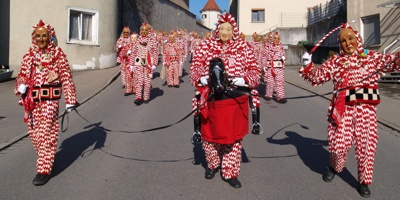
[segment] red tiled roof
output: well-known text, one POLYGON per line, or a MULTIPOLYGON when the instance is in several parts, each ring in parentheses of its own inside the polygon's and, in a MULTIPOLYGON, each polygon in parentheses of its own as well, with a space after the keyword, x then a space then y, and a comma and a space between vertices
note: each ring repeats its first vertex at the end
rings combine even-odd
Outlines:
POLYGON ((220 9, 214 0, 208 0, 208 1, 202 10, 200 10, 200 12, 203 11, 221 11, 220 9))

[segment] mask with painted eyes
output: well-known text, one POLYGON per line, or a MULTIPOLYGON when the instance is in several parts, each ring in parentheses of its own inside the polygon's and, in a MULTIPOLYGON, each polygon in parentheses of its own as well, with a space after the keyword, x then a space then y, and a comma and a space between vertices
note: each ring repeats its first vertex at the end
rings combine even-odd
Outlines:
POLYGON ((357 38, 354 32, 350 29, 345 29, 341 30, 338 36, 340 46, 343 51, 344 52, 349 55, 350 55, 354 54, 357 50, 358 44, 357 38))
POLYGON ((220 23, 219 30, 219 37, 221 41, 226 42, 230 40, 233 36, 233 34, 232 25, 230 23, 226 22, 221 24, 220 23))
POLYGON ((49 36, 48 31, 45 27, 41 26, 40 26, 35 29, 34 37, 37 45, 40 49, 46 49, 49 43, 49 36))

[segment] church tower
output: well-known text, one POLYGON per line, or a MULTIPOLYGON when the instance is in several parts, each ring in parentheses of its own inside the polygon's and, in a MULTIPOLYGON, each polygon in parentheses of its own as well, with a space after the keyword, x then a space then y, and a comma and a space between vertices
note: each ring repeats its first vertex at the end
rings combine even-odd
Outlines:
POLYGON ((201 23, 205 26, 209 28, 214 30, 215 28, 215 22, 216 24, 218 20, 218 16, 221 14, 221 10, 214 0, 208 0, 202 10, 200 10, 201 16, 201 23))

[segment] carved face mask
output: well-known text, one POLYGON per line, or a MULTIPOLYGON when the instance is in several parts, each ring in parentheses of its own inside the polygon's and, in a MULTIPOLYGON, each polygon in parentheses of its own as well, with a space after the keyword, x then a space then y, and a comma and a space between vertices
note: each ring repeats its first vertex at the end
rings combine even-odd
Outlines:
POLYGON ((173 34, 172 33, 169 37, 169 42, 171 43, 175 42, 175 35, 173 34))
POLYGON ((356 36, 354 32, 350 29, 343 29, 339 34, 339 43, 341 48, 346 54, 350 55, 356 52, 358 45, 357 37, 356 36))
POLYGON ((273 41, 275 45, 279 44, 280 40, 280 39, 279 35, 275 34, 273 37, 273 41))
POLYGON ((41 49, 46 49, 49 43, 49 36, 48 31, 45 27, 41 26, 40 26, 36 28, 34 36, 37 46, 41 49))
POLYGON ((149 30, 148 26, 142 26, 140 30, 140 32, 141 36, 146 37, 148 36, 149 30))
POLYGON ((123 31, 123 36, 124 38, 128 38, 130 34, 130 30, 128 28, 124 28, 123 31))
POLYGON ((226 22, 224 23, 222 23, 219 27, 219 39, 220 37, 221 41, 226 42, 230 40, 233 36, 233 34, 232 25, 230 23, 226 22))

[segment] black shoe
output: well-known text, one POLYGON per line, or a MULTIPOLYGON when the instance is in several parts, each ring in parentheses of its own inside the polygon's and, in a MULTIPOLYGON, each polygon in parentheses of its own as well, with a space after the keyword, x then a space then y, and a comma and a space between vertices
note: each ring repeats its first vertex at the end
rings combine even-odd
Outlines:
POLYGON ((168 87, 172 87, 172 85, 168 85, 168 87))
POLYGON ((178 85, 174 85, 175 88, 179 88, 181 86, 178 85))
POLYGON ((261 135, 261 130, 260 132, 261 126, 260 124, 255 124, 253 125, 252 134, 257 135, 261 135))
POLYGON ((50 175, 44 174, 37 174, 33 180, 33 182, 32 180, 33 185, 38 186, 46 184, 50 178, 50 175))
POLYGON ((167 82, 165 82, 161 85, 164 86, 168 85, 167 84, 167 82))
POLYGON ((270 97, 265 97, 266 102, 267 101, 271 101, 273 99, 270 97))
POLYGON ((279 100, 278 99, 277 103, 284 104, 287 102, 287 99, 283 98, 279 100))
POLYGON ((143 102, 143 100, 139 99, 137 99, 133 102, 137 105, 141 105, 143 102))
POLYGON ((368 185, 363 184, 359 184, 358 191, 361 196, 366 198, 370 197, 371 194, 369 189, 368 186, 368 185))
POLYGON ((337 173, 332 167, 329 167, 325 174, 323 176, 323 180, 328 183, 332 181, 337 173))
POLYGON ((232 187, 237 188, 241 188, 241 184, 239 180, 237 178, 234 178, 230 179, 226 179, 225 181, 229 183, 232 187))
POLYGON ((207 167, 205 171, 205 178, 208 179, 212 179, 217 171, 215 168, 214 170, 207 167))
POLYGON ((144 100, 143 102, 144 104, 148 104, 149 102, 149 100, 144 100))

